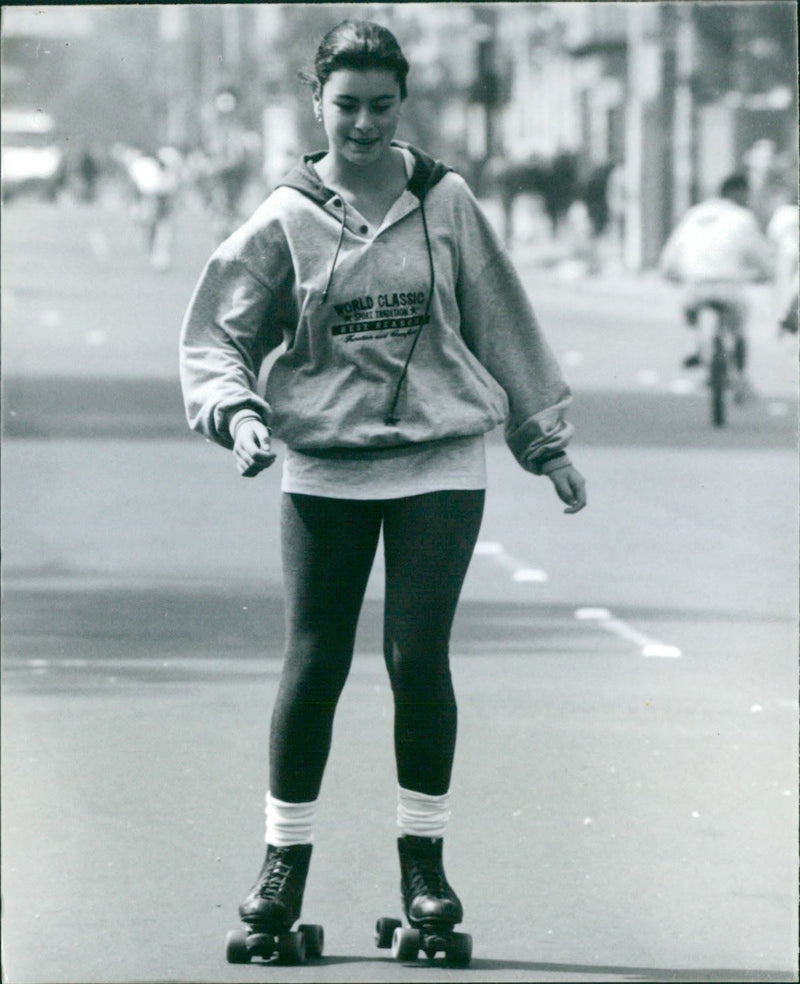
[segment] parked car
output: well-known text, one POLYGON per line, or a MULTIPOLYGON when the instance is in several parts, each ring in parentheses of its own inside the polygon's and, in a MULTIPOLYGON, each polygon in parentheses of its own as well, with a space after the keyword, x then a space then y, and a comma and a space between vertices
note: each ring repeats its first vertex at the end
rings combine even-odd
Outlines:
POLYGON ((52 201, 66 180, 66 166, 65 155, 57 140, 55 123, 52 117, 46 113, 34 110, 4 110, 0 116, 1 155, 0 168, 0 181, 2 185, 2 200, 6 201, 19 194, 27 193, 34 194, 52 201))

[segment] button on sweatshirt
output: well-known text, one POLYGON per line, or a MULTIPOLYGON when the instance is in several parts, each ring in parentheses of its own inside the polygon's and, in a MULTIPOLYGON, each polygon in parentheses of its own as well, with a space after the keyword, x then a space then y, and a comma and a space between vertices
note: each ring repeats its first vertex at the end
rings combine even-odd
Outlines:
POLYGON ((458 174, 409 145, 397 144, 413 155, 414 169, 407 186, 378 227, 369 229, 338 194, 323 185, 312 164, 323 152, 305 157, 244 225, 216 249, 202 273, 183 322, 180 346, 181 380, 189 426, 225 447, 232 447, 231 421, 246 411, 257 414, 287 446, 303 453, 345 457, 366 451, 483 434, 504 422, 506 442, 522 467, 539 475, 569 463, 564 450, 573 430, 563 417, 572 397, 509 257, 464 180, 458 174), (284 346, 270 368, 263 397, 256 389, 261 362, 277 347, 284 346))

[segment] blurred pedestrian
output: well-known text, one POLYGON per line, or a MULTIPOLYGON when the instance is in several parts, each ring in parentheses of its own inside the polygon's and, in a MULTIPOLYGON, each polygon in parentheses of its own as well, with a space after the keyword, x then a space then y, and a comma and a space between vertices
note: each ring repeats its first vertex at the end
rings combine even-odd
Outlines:
POLYGON ((595 274, 602 271, 601 244, 610 228, 612 219, 610 182, 617 166, 614 162, 610 162, 592 168, 583 186, 582 199, 585 204, 590 225, 590 234, 588 248, 588 272, 595 274))
POLYGON ((75 172, 78 184, 78 196, 80 200, 90 203, 95 202, 97 191, 97 184, 100 173, 100 163, 91 149, 87 147, 81 151, 75 165, 75 172))
POLYGON ((239 117, 239 93, 233 86, 223 86, 214 99, 212 122, 208 140, 205 180, 208 204, 211 212, 215 235, 220 242, 239 226, 243 218, 240 212, 241 203, 250 174, 247 133, 239 117))
POLYGON ((626 190, 626 175, 625 164, 621 161, 613 166, 608 176, 607 189, 607 200, 609 216, 609 244, 614 266, 620 270, 622 265, 625 236, 626 190))
POLYGON ((772 278, 772 265, 769 247, 755 216, 748 206, 749 185, 746 175, 736 173, 723 180, 718 195, 689 209, 668 240, 662 252, 659 266, 663 277, 686 286, 683 301, 684 318, 688 328, 695 330, 692 347, 682 362, 685 368, 692 368, 708 364, 710 340, 697 331, 699 311, 706 306, 716 307, 723 313, 729 327, 741 340, 741 362, 737 390, 740 399, 750 395, 752 389, 746 371, 746 328, 748 309, 745 287, 748 282, 759 282, 772 278))
POLYGON ((796 183, 779 185, 773 201, 774 208, 767 230, 767 236, 774 249, 775 267, 775 313, 780 330, 796 335, 798 331, 798 292, 800 285, 800 242, 800 212, 798 208, 796 183))
POLYGON ((592 228, 592 235, 597 238, 605 232, 611 219, 610 197, 609 186, 611 177, 617 166, 614 162, 592 167, 583 188, 582 198, 586 205, 592 228))
MULTIPOLYGON (((199 281, 184 322, 181 343, 181 376, 189 425, 232 452, 240 474, 251 477, 273 464, 272 435, 284 441, 281 524, 288 635, 280 687, 272 718, 266 820, 267 855, 258 879, 239 909, 244 922, 272 932, 289 927, 300 912, 320 788, 330 747, 334 712, 349 671, 359 613, 381 530, 384 538, 386 577, 384 656, 394 696, 400 866, 406 914, 413 925, 432 919, 450 926, 462 920, 462 907, 442 869, 442 840, 448 822, 457 712, 448 655, 451 624, 481 522, 486 483, 483 435, 504 420, 508 446, 526 471, 549 477, 569 514, 585 507, 585 483, 564 450, 573 430, 563 416, 572 398, 507 254, 464 180, 448 167, 394 138, 406 94, 407 62, 393 34, 374 23, 356 20, 333 27, 318 46, 311 82, 315 115, 327 137, 327 150, 307 155, 246 223, 215 251, 199 281), (284 344, 268 375, 265 397, 256 391, 256 378, 265 355, 284 344)), ((343 814, 358 809, 343 790, 343 814)))
POLYGON ((747 178, 749 190, 748 203, 749 207, 756 217, 762 229, 766 227, 771 214, 771 192, 774 181, 780 169, 781 159, 774 140, 763 138, 755 141, 742 155, 743 170, 747 178))
POLYGON ((181 182, 181 168, 182 164, 180 152, 171 147, 161 147, 155 155, 143 154, 137 156, 130 164, 130 176, 137 193, 137 200, 134 214, 144 231, 145 247, 153 269, 163 272, 171 268, 173 255, 175 205, 181 182))

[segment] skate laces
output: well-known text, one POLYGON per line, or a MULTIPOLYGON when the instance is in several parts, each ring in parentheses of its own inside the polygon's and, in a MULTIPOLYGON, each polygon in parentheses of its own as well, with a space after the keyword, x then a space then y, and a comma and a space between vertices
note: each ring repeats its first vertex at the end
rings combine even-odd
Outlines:
POLYGON ((271 900, 280 895, 292 871, 292 865, 287 863, 278 855, 270 859, 270 864, 260 885, 258 891, 259 896, 266 900, 271 900))
POLYGON ((409 877, 409 884, 412 899, 422 896, 428 896, 436 898, 445 898, 455 901, 455 894, 446 879, 443 868, 436 858, 414 858, 410 866, 409 877))

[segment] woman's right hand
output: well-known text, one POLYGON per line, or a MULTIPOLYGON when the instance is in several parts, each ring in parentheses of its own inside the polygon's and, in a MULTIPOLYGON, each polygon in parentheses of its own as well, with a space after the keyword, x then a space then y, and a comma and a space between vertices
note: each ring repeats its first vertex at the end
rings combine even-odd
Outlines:
POLYGON ((254 418, 245 420, 236 428, 233 452, 237 467, 242 477, 254 477, 273 464, 276 459, 276 454, 271 451, 271 441, 269 429, 259 420, 254 418))

